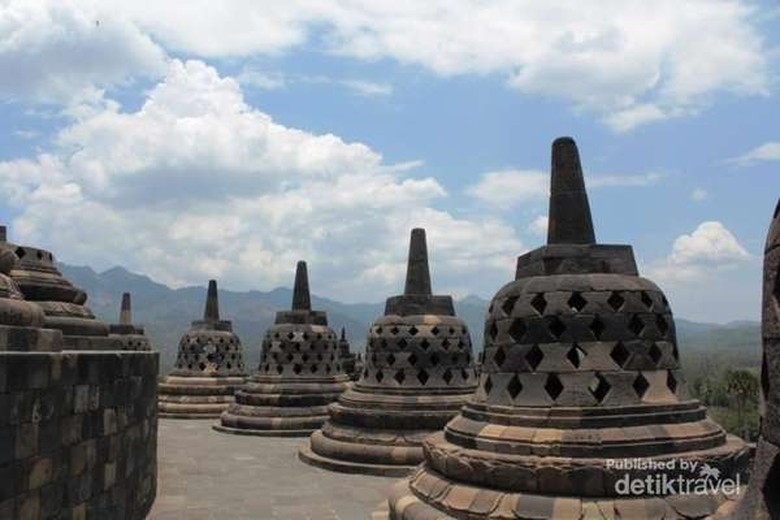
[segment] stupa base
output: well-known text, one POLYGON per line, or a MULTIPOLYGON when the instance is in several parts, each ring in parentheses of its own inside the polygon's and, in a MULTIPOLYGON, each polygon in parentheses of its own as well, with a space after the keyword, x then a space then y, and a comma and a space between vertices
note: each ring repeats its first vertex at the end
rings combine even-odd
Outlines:
POLYGON ((630 498, 582 498, 505 492, 455 483, 421 468, 411 479, 437 479, 435 501, 438 507, 432 505, 413 491, 408 480, 401 481, 393 486, 388 500, 389 510, 388 520, 441 520, 445 519, 464 520, 487 519, 493 520, 536 519, 559 519, 574 520, 618 518, 637 520, 653 520, 707 518, 714 520, 727 517, 734 508, 737 495, 715 494, 700 495, 696 494, 630 498))
POLYGON ((221 432, 260 436, 307 436, 321 427, 327 418, 326 406, 310 407, 252 407, 243 405, 231 404, 220 417, 219 428, 215 427, 216 430, 221 432))
POLYGON ((350 461, 337 459, 323 456, 314 452, 308 444, 299 449, 298 454, 299 460, 310 465, 324 469, 337 472, 351 474, 360 474, 391 477, 402 477, 409 476, 415 469, 417 465, 404 465, 384 464, 350 461))
POLYGON ((168 376, 158 384, 159 393, 158 404, 159 417, 164 418, 187 419, 200 419, 217 418, 234 402, 234 390, 243 383, 244 377, 198 377, 168 376))
POLYGON ((284 429, 268 430, 250 429, 229 427, 221 424, 221 422, 218 422, 212 425, 212 429, 218 432, 239 435, 265 437, 307 437, 312 433, 312 429, 298 430, 282 430, 284 429))

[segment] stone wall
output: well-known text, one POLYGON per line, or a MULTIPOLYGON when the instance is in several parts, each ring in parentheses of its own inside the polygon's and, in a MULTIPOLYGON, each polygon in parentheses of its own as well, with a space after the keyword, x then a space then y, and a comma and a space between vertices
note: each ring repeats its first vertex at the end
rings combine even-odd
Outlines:
POLYGON ((156 491, 157 413, 157 379, 159 354, 150 352, 0 352, 0 518, 37 519, 144 519, 154 500, 156 491))

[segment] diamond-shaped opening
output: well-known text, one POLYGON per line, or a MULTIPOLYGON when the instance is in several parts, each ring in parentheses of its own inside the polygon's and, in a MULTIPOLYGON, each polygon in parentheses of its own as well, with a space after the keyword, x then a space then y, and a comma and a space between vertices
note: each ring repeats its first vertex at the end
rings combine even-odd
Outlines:
POLYGON ((290 332, 288 332, 287 337, 290 341, 291 340, 294 338, 294 334, 291 330, 290 332))
POLYGON ((495 340, 498 333, 498 329, 495 321, 491 321, 490 325, 488 327, 488 332, 487 330, 489 337, 493 340, 495 340))
POLYGON ((428 372, 423 369, 417 372, 417 378, 423 386, 426 384, 430 376, 429 376, 428 372))
POLYGON ((508 392, 512 399, 515 399, 522 390, 523 386, 518 377, 517 374, 514 374, 509 383, 507 387, 508 392))
POLYGON ((322 335, 323 334, 319 333, 316 335, 316 339, 318 340, 322 340, 322 335))
POLYGON ((414 325, 410 327, 408 332, 409 332, 410 335, 415 336, 419 331, 414 325))
POLYGON ((397 335, 399 331, 398 327, 394 326, 390 329, 391 334, 393 335, 397 335))
POLYGON ((663 355, 662 351, 656 343, 653 343, 648 352, 649 356, 657 366, 663 355))
POLYGON ((383 372, 380 370, 379 369, 376 373, 376 377, 375 375, 377 381, 380 382, 383 380, 384 376, 383 372))
POLYGON ((433 353, 430 358, 430 361, 433 367, 439 364, 440 359, 437 353, 433 353))
POLYGON ((587 300, 578 292, 574 292, 567 302, 569 306, 572 310, 576 312, 580 312, 584 309, 587 304, 587 300))
POLYGON ((387 348, 388 344, 388 343, 387 339, 383 338, 380 341, 379 346, 380 344, 380 348, 384 349, 387 348))
POLYGON ((669 307, 669 303, 667 299, 663 294, 662 297, 662 302, 664 306, 664 307, 668 308, 669 307))
POLYGON ((596 373, 594 377, 591 381, 589 385, 589 390, 596 400, 600 403, 604 400, 608 393, 611 388, 611 386, 605 378, 600 374, 596 373))
POLYGON ((550 374, 548 377, 544 387, 550 397, 555 400, 559 397, 562 392, 564 388, 560 380, 556 374, 550 374))
POLYGON ((400 349, 404 349, 406 348, 408 344, 406 340, 403 338, 399 338, 398 342, 397 343, 400 349))
POLYGON ((542 315, 546 309, 547 303, 542 293, 538 293, 530 302, 532 306, 537 312, 538 314, 542 315))
POLYGON ((328 374, 330 373, 332 369, 330 364, 328 364, 325 366, 325 370, 326 374, 328 374))
POLYGON ((606 326, 602 320, 597 316, 593 320, 589 325, 589 328, 597 340, 601 340, 602 335, 606 328, 606 326))
POLYGON ((523 320, 518 318, 513 321, 508 331, 513 340, 517 343, 521 343, 524 336, 526 332, 527 328, 523 320))
POLYGON ((656 315, 656 324, 659 331, 665 338, 670 328, 668 323, 666 319, 661 315, 656 315))
POLYGON ((490 394, 491 391, 493 387, 493 384, 491 379, 489 375, 485 380, 483 387, 486 394, 490 394))
POLYGON ((583 350, 575 343, 569 350, 567 353, 567 358, 572 364, 575 368, 579 368, 586 355, 585 351, 583 350))
POLYGON ((399 384, 403 384, 404 381, 406 376, 404 370, 398 369, 400 370, 397 370, 393 377, 399 384))
POLYGON ((443 349, 447 351, 450 345, 450 342, 447 338, 443 339, 441 344, 443 349))
POLYGON ((283 371, 283 367, 281 365, 277 365, 276 368, 276 370, 280 375, 283 371))
POLYGON ((639 397, 642 398, 646 392, 650 385, 646 378, 640 373, 635 379, 632 386, 639 397))
POLYGON ((299 375, 302 370, 302 366, 299 364, 294 364, 293 369, 294 373, 299 375))
POLYGON ((634 335, 638 337, 644 331, 645 325, 643 321, 637 316, 639 315, 634 314, 628 324, 628 328, 634 335))
POLYGON ((511 315, 513 309, 516 302, 518 298, 515 296, 510 296, 503 302, 501 306, 503 311, 507 316, 511 315))
POLYGON ((420 342, 420 347, 426 350, 430 347, 430 342, 425 338, 423 338, 420 342))
POLYGON ((408 362, 413 366, 415 365, 418 359, 414 353, 412 353, 408 358, 408 362))
POLYGON ((630 352, 628 350, 622 342, 618 342, 613 348, 610 353, 611 358, 622 368, 630 356, 630 352))
POLYGON ((376 353, 373 353, 371 357, 371 360, 372 364, 376 365, 377 363, 377 358, 378 360, 376 353))
POLYGON ((316 364, 312 364, 310 368, 311 373, 316 373, 317 369, 318 368, 316 364))
POLYGON ((616 292, 612 292, 610 296, 607 300, 607 302, 615 311, 619 311, 622 306, 624 305, 625 301, 624 297, 619 294, 621 293, 616 292))
POLYGON ((667 374, 667 385, 669 389, 670 389, 672 393, 676 393, 678 387, 678 383, 672 371, 668 371, 667 374))
POLYGON ((18 247, 15 251, 16 256, 20 259, 21 259, 26 255, 26 251, 21 247, 18 247))
POLYGON ((375 334, 379 335, 381 334, 383 329, 382 328, 381 326, 377 326, 375 329, 375 334))
POLYGON ((396 359, 394 355, 391 352, 387 357, 387 362, 389 366, 391 366, 395 363, 396 359))
POLYGON ((647 292, 643 291, 642 291, 640 297, 641 301, 645 306, 648 310, 651 310, 654 302, 647 292))
POLYGON ((503 349, 502 348, 498 348, 494 356, 493 357, 495 363, 499 368, 502 366, 506 359, 506 355, 503 349))
POLYGON ((287 362, 291 362, 294 358, 295 357, 291 354, 293 353, 288 353, 288 355, 286 357, 287 362))
POLYGON ((309 359, 310 358, 308 353, 304 353, 302 356, 302 360, 303 362, 307 362, 309 359))
POLYGON ((452 372, 448 367, 442 375, 443 380, 449 385, 454 376, 452 372))
POLYGON ((320 352, 317 356, 318 361, 323 361, 323 359, 324 359, 322 354, 320 352))
POLYGON ((437 336, 438 335, 440 331, 438 327, 437 326, 433 326, 435 327, 432 327, 431 331, 430 331, 433 336, 437 336))
POLYGON ((467 380, 469 376, 468 372, 464 369, 463 370, 462 368, 460 372, 463 380, 467 380))
POLYGON ((557 339, 561 337, 566 330, 566 327, 562 320, 557 316, 553 316, 552 318, 548 319, 547 323, 547 327, 551 334, 557 339))
POLYGON ((525 357, 526 360, 534 372, 544 358, 544 354, 538 345, 534 344, 525 357))
POLYGON ((307 332, 303 332, 302 336, 303 340, 308 341, 309 339, 309 334, 307 332))

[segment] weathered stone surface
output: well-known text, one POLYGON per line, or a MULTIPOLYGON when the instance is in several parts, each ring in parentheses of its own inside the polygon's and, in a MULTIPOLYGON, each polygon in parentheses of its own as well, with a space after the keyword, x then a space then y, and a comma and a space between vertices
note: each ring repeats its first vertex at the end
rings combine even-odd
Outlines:
POLYGON ((212 280, 209 283, 203 319, 192 322, 190 330, 182 336, 174 369, 159 385, 159 412, 162 417, 189 419, 218 417, 233 400, 234 391, 245 381, 246 374, 240 338, 232 332, 232 322, 220 319, 216 281, 212 280))
POLYGON ((576 144, 567 137, 553 143, 549 244, 518 258, 516 279, 497 291, 486 314, 483 362, 477 391, 443 430, 423 441, 424 465, 389 501, 389 519, 452 518, 464 519, 491 518, 699 518, 724 512, 721 507, 729 498, 724 491, 703 497, 683 491, 666 496, 669 491, 644 489, 626 494, 620 491, 619 482, 651 479, 662 474, 672 480, 698 478, 687 468, 707 466, 722 479, 735 478, 743 472, 749 450, 742 440, 729 435, 708 417, 700 402, 685 399, 673 315, 663 292, 652 282, 638 276, 631 246, 596 245, 576 144), (661 468, 609 466, 607 460, 639 459, 670 466, 661 468))
POLYGON ((323 311, 312 311, 306 264, 302 261, 297 263, 291 311, 278 311, 274 326, 267 331, 262 346, 262 357, 258 371, 236 392, 235 401, 221 414, 219 423, 214 426, 217 431, 247 435, 270 436, 305 436, 320 427, 327 418, 327 407, 346 389, 349 379, 344 366, 336 335, 327 325, 327 317, 323 311))
POLYGON ((751 471, 751 479, 746 494, 733 509, 731 517, 737 520, 746 519, 771 519, 780 518, 780 201, 779 199, 768 232, 765 250, 762 319, 763 347, 763 358, 761 378, 761 390, 764 403, 761 436, 758 442, 754 464, 751 471))
POLYGON ((425 436, 442 428, 455 414, 473 391, 476 383, 476 372, 472 355, 470 335, 463 322, 455 316, 451 296, 432 296, 424 229, 414 229, 411 235, 405 293, 387 300, 384 316, 377 319, 369 329, 364 366, 357 382, 329 407, 330 420, 311 437, 310 445, 301 449, 300 459, 327 469, 344 472, 389 475, 404 475, 423 459, 422 442, 425 436))

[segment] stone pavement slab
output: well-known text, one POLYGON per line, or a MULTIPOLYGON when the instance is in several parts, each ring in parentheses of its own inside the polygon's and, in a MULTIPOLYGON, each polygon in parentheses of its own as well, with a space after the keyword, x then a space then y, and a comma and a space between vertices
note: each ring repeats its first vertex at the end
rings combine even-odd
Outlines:
POLYGON ((333 473, 304 464, 297 459, 297 448, 308 442, 308 438, 281 438, 229 435, 212 430, 213 420, 188 420, 160 419, 158 439, 158 495, 149 517, 155 520, 368 520, 386 498, 390 488, 397 479, 393 478, 333 473))

